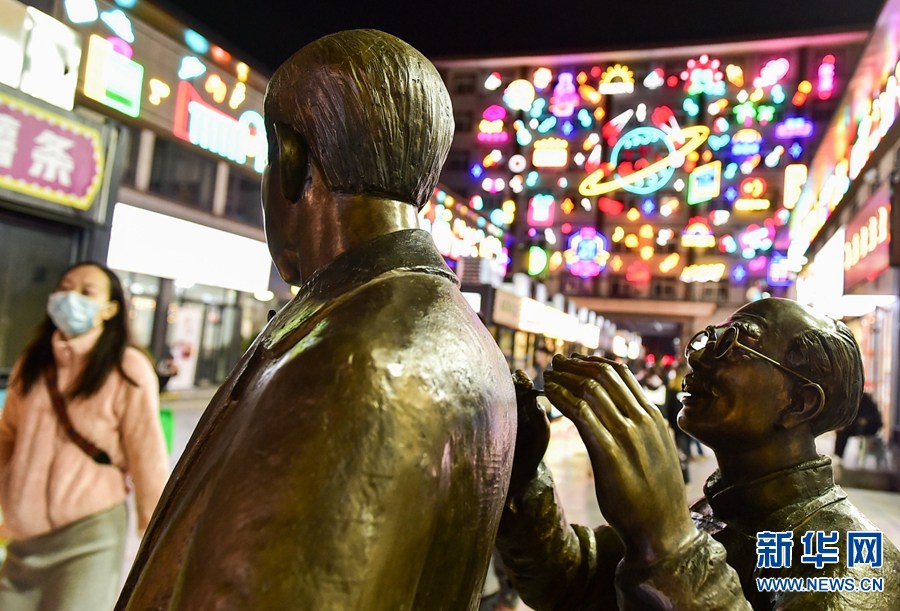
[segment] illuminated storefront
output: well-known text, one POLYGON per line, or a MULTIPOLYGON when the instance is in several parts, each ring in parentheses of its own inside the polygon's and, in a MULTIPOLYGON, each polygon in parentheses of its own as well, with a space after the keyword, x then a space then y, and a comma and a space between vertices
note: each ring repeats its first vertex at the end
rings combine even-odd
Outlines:
MULTIPOLYGON (((900 0, 889 0, 882 11, 858 68, 849 83, 821 145, 809 167, 809 179, 799 194, 790 226, 791 246, 787 254, 794 265, 805 265, 802 275, 804 282, 798 286, 798 298, 816 305, 845 320, 859 340, 866 374, 866 390, 872 394, 883 415, 882 441, 895 452, 900 445, 900 377, 898 373, 900 349, 900 243, 893 238, 900 227, 900 215, 897 210, 898 160, 900 132, 896 119, 900 103, 900 50, 895 43, 900 37, 900 0), (826 288, 832 297, 823 297, 826 288)), ((897 472, 878 480, 882 486, 897 486, 897 472)), ((855 465, 864 470, 884 471, 886 464, 868 463, 855 465)))
POLYGON ((107 217, 120 141, 117 125, 80 112, 74 103, 77 71, 82 53, 80 38, 72 29, 40 11, 13 0, 0 0, 0 47, 3 59, 0 69, 0 257, 4 271, 0 276, 0 385, 45 312, 47 298, 63 270, 78 260, 105 258, 107 217))
POLYGON ((289 288, 275 276, 265 247, 259 193, 260 176, 266 162, 267 145, 262 113, 263 93, 267 79, 221 47, 182 24, 152 4, 86 0, 56 2, 57 17, 81 39, 80 63, 71 70, 76 103, 108 117, 128 133, 129 147, 120 171, 122 184, 106 212, 109 252, 101 256, 120 276, 131 294, 131 321, 136 341, 159 358, 171 352, 179 366, 179 374, 169 381, 170 390, 221 381, 266 320, 266 311, 290 296, 289 288))

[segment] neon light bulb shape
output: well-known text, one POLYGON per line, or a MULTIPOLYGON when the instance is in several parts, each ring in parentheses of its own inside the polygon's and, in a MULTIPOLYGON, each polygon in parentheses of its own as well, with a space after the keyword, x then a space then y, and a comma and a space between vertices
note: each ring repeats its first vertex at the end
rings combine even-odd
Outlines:
POLYGON ((571 72, 562 72, 559 76, 558 82, 553 91, 550 101, 549 109, 552 114, 559 118, 563 118, 572 116, 579 101, 579 97, 573 81, 574 78, 571 72))
POLYGON ((82 24, 91 23, 97 20, 99 15, 97 5, 95 0, 65 0, 64 5, 67 17, 73 24, 82 24))

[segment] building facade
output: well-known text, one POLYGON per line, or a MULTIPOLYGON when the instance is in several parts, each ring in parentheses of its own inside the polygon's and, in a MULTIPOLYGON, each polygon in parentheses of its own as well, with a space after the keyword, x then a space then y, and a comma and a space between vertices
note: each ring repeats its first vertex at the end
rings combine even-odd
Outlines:
POLYGON ((897 210, 898 186, 900 182, 900 126, 895 119, 900 108, 900 51, 896 42, 900 37, 900 1, 887 1, 810 167, 809 178, 801 193, 790 226, 791 246, 787 254, 802 269, 797 288, 798 298, 847 321, 861 345, 866 377, 865 389, 872 395, 885 423, 871 449, 861 445, 858 454, 871 454, 870 459, 844 466, 848 483, 900 489, 900 465, 891 458, 900 452, 900 378, 898 366, 900 339, 900 245, 895 238, 900 230, 900 214, 897 210))

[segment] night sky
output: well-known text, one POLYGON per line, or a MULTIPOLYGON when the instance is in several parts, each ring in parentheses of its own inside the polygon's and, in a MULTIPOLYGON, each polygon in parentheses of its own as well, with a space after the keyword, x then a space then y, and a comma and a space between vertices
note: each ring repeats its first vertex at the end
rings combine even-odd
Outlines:
POLYGON ((498 0, 490 2, 420 0, 372 1, 323 0, 286 2, 281 0, 157 0, 161 6, 251 65, 270 72, 305 43, 337 30, 368 27, 384 30, 404 39, 432 59, 626 49, 852 29, 871 29, 884 1, 880 0, 684 0, 680 1, 634 0, 619 2, 572 0, 568 2, 498 0))

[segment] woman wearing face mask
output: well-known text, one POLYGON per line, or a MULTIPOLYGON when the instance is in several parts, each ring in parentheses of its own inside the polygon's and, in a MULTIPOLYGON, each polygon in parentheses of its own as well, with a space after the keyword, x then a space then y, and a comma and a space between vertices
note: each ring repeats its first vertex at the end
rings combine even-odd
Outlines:
POLYGON ((124 292, 118 279, 109 269, 94 263, 81 263, 66 271, 48 301, 47 316, 12 371, 4 410, 0 419, 0 505, 10 538, 7 559, 0 573, 0 608, 4 611, 37 610, 111 610, 119 589, 126 527, 125 500, 132 481, 135 490, 138 530, 143 534, 168 476, 168 461, 158 413, 158 385, 152 365, 138 349, 130 346, 124 292))

